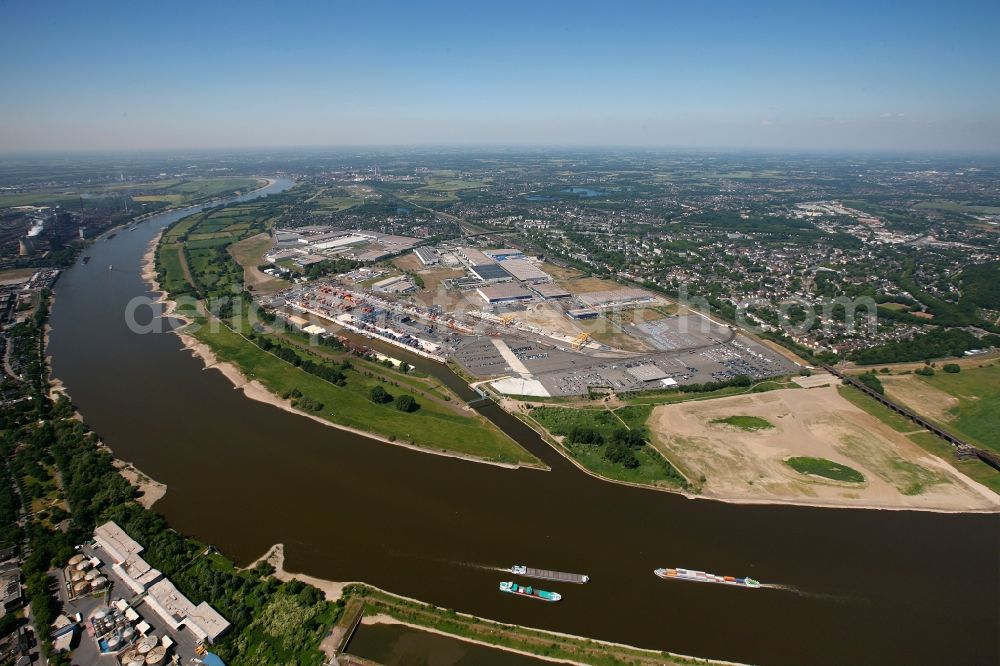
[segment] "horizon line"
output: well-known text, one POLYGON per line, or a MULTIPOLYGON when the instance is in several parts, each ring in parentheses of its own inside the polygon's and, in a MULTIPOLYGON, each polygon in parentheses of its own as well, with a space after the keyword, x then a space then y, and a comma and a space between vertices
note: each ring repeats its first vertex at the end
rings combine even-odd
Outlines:
POLYGON ((148 147, 114 148, 43 148, 6 151, 0 148, 0 158, 17 157, 95 155, 204 153, 221 152, 314 151, 401 150, 500 151, 523 150, 552 152, 563 151, 607 152, 612 151, 643 152, 684 152, 730 154, 794 154, 883 155, 1000 157, 1000 150, 992 148, 977 149, 961 148, 869 148, 726 146, 716 146, 685 144, 614 144, 464 143, 359 143, 355 144, 298 144, 276 145, 148 147))

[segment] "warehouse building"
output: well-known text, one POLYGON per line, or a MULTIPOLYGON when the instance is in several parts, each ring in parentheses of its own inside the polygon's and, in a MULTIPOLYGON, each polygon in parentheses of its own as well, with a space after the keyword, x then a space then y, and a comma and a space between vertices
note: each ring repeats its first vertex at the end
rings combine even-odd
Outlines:
POLYGON ((507 272, 515 278, 523 282, 533 283, 538 282, 546 282, 551 280, 550 276, 533 263, 525 259, 512 259, 503 260, 501 268, 507 272))
POLYGON ((515 285, 490 285, 477 288, 477 292, 488 304, 494 304, 508 302, 525 301, 533 299, 533 294, 522 287, 515 285))
POLYGON ((407 275, 400 275, 387 278, 379 281, 372 284, 372 290, 378 292, 398 294, 405 294, 416 290, 417 288, 413 281, 407 275))
POLYGON ((589 308, 580 308, 568 310, 566 314, 571 318, 581 320, 598 318, 599 314, 596 310, 589 308))
POLYGON ((439 256, 432 248, 422 247, 416 249, 414 253, 424 266, 431 266, 439 263, 439 256))
POLYGON ((145 599, 146 603, 169 625, 176 630, 186 628, 201 640, 208 640, 213 642, 229 628, 230 623, 209 605, 205 602, 195 605, 166 578, 149 587, 145 599))
POLYGON ((463 247, 458 250, 458 253, 473 267, 478 266, 495 264, 494 260, 489 257, 482 252, 474 248, 468 247, 463 247))
POLYGON ((500 282, 509 281, 513 279, 510 273, 506 272, 499 264, 492 263, 481 265, 475 265, 470 268, 470 271, 481 280, 488 282, 500 282))
POLYGON ((134 592, 140 593, 145 590, 147 586, 153 584, 162 578, 162 573, 155 569, 140 556, 144 548, 132 539, 115 522, 109 522, 95 528, 94 540, 111 558, 111 567, 134 592))
POLYGON ((495 249, 491 250, 485 250, 484 254, 498 261, 505 261, 511 259, 525 260, 525 258, 522 252, 516 249, 495 249))
POLYGON ((610 308, 652 303, 660 300, 654 293, 638 288, 622 288, 620 289, 591 292, 578 295, 579 300, 589 307, 600 308, 610 308))
POLYGON ((100 549, 94 551, 98 558, 110 565, 113 571, 133 591, 144 595, 142 599, 162 620, 175 630, 186 628, 200 639, 213 642, 228 630, 230 623, 205 601, 195 605, 158 571, 150 566, 140 555, 144 549, 112 520, 94 529, 94 541, 100 549))

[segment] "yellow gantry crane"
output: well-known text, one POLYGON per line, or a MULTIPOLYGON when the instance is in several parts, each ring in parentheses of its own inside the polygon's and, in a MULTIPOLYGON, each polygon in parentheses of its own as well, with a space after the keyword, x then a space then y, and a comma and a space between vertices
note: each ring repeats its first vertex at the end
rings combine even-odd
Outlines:
POLYGON ((589 334, 584 332, 579 335, 573 340, 573 345, 576 350, 580 350, 590 342, 591 338, 589 334))

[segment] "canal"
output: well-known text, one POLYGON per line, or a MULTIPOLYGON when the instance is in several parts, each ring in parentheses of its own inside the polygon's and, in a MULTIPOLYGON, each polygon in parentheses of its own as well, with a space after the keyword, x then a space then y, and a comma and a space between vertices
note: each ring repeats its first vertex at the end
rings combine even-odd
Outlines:
MULTIPOLYGON (((489 406, 486 412, 553 468, 549 471, 515 470, 425 454, 356 436, 246 398, 216 370, 206 370, 172 335, 131 333, 124 315, 131 298, 152 295, 140 276, 141 258, 156 232, 185 212, 160 215, 89 248, 92 261, 69 268, 57 282, 50 347, 53 368, 88 423, 116 453, 170 488, 156 507, 177 529, 211 543, 242 564, 251 562, 278 541, 286 545, 286 569, 340 581, 364 581, 386 590, 488 618, 691 655, 765 664, 997 664, 1000 618, 1000 520, 998 516, 725 504, 601 482, 574 468, 517 421, 489 406), (544 604, 497 593, 502 568, 520 564, 590 574, 589 585, 550 585, 565 596, 560 604, 544 604), (679 566, 754 578, 777 587, 753 590, 662 581, 651 573, 658 566, 679 566)), ((290 181, 278 181, 269 191, 288 188, 290 181)))

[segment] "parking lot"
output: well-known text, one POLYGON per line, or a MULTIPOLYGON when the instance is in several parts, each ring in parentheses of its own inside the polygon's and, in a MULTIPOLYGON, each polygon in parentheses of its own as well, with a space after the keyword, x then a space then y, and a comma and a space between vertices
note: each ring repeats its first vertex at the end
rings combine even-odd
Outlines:
POLYGON ((695 348, 727 341, 732 338, 731 330, 712 322, 704 317, 687 315, 683 316, 667 317, 659 320, 638 322, 633 326, 649 344, 661 351, 670 351, 695 348))

